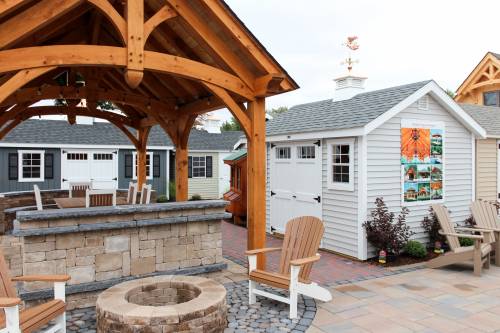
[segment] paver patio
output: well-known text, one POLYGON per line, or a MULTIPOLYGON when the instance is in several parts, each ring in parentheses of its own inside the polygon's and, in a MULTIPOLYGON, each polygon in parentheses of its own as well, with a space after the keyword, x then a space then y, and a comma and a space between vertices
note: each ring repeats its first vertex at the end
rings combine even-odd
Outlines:
MULTIPOLYGON (((328 286, 373 278, 393 274, 393 272, 378 266, 373 265, 356 261, 324 251, 320 251, 321 256, 321 260, 313 265, 311 276, 312 280, 320 284, 328 286)), ((247 259, 245 254, 247 243, 247 229, 235 225, 227 222, 223 222, 222 227, 223 251, 223 255, 227 258, 243 266, 247 266, 247 259)), ((278 270, 280 252, 267 253, 267 266, 272 270, 278 270)), ((281 247, 282 241, 268 235, 266 241, 266 247, 281 247)))
POLYGON ((347 332, 495 332, 500 331, 500 267, 493 267, 480 277, 473 276, 471 268, 464 265, 445 269, 421 269, 416 271, 334 287, 331 289, 334 301, 327 303, 317 302, 318 312, 308 333, 347 332))

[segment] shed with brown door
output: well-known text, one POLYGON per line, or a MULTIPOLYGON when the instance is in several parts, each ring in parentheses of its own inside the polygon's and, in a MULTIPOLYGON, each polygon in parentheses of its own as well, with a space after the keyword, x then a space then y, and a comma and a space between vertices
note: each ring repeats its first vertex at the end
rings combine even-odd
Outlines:
POLYGON ((224 199, 230 202, 226 209, 229 212, 233 214, 233 219, 235 224, 246 224, 247 200, 247 149, 242 149, 230 155, 224 159, 224 163, 229 165, 231 167, 230 178, 230 190, 224 194, 224 199))

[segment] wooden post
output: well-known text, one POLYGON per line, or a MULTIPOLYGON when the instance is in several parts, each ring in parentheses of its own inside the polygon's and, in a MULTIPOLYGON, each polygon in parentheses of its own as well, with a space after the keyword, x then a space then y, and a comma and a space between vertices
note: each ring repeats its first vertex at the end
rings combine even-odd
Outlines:
MULTIPOLYGON (((146 153, 148 134, 149 136, 150 127, 146 127, 138 130, 137 134, 139 143, 137 147, 137 176, 138 190, 140 191, 143 184, 146 184, 147 180, 146 181, 147 176, 146 169, 147 167, 146 162, 146 158, 147 151, 146 153)), ((152 161, 149 162, 152 163, 152 161)))
MULTIPOLYGON (((248 111, 251 122, 251 134, 248 138, 248 146, 247 165, 248 175, 247 198, 248 202, 247 211, 247 222, 248 232, 247 249, 265 248, 266 240, 266 159, 265 128, 265 98, 258 98, 253 102, 248 102, 248 111)), ((260 269, 265 269, 265 256, 259 255, 257 267, 260 269)))
POLYGON ((176 144, 175 166, 175 170, 176 192, 176 201, 188 201, 188 151, 187 146, 183 146, 182 144, 176 144))

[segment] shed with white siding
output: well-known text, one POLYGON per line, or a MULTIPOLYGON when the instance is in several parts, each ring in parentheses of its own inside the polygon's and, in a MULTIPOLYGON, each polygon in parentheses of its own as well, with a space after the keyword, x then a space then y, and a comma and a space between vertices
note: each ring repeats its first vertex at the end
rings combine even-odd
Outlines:
MULTIPOLYGON (((355 86, 356 94, 342 93, 344 100, 328 100, 295 106, 267 123, 268 157, 268 178, 267 213, 268 231, 282 232, 286 221, 298 215, 311 215, 321 217, 325 224, 325 233, 322 243, 323 248, 363 260, 371 256, 372 252, 367 244, 363 226, 377 197, 382 197, 391 211, 398 213, 403 205, 411 209, 407 222, 417 234, 413 237, 426 242, 426 237, 419 224, 427 214, 431 203, 441 202, 451 210, 453 219, 459 223, 470 215, 469 206, 474 197, 474 171, 475 138, 485 138, 485 130, 433 81, 426 81, 374 91, 358 93, 362 83, 355 86)), ((351 77, 351 82, 364 78, 351 77)))

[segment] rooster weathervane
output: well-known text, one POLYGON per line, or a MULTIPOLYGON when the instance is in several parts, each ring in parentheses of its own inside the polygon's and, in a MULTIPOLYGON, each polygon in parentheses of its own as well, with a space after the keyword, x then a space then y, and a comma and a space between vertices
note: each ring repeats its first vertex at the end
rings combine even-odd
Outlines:
POLYGON ((351 55, 352 51, 355 51, 359 49, 358 38, 357 36, 349 36, 351 37, 347 37, 347 41, 345 43, 341 44, 349 49, 349 54, 347 59, 340 64, 345 65, 347 65, 347 67, 349 74, 352 70, 353 66, 353 64, 360 62, 357 60, 353 60, 351 55))

